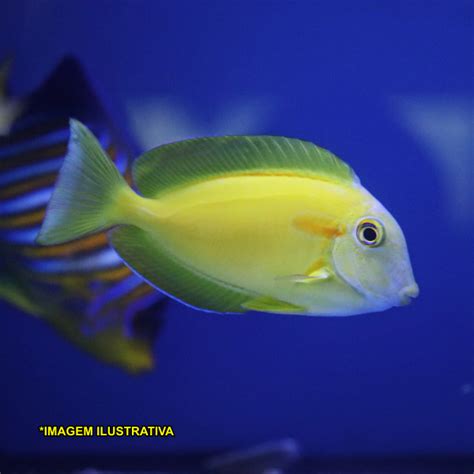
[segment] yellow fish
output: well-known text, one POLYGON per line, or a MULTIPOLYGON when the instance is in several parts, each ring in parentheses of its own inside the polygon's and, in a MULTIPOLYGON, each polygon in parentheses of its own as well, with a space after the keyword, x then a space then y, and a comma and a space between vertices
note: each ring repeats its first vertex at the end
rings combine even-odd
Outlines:
POLYGON ((183 303, 204 310, 227 313, 240 313, 249 310, 280 313, 337 316, 379 311, 406 303, 418 294, 403 232, 391 214, 364 188, 351 168, 331 153, 308 142, 282 137, 260 136, 236 136, 193 139, 157 147, 145 153, 134 162, 133 177, 139 195, 130 188, 90 131, 79 122, 72 120, 69 149, 37 240, 41 244, 60 244, 100 230, 109 229, 109 241, 127 265, 149 283, 183 303))

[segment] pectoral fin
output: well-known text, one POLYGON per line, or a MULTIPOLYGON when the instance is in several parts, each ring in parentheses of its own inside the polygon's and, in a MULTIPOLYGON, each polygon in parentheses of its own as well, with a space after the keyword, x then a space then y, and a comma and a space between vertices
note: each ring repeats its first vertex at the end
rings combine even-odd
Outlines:
POLYGON ((285 280, 297 283, 302 283, 306 284, 315 283, 326 280, 331 277, 332 273, 327 267, 322 267, 314 271, 309 274, 295 274, 276 278, 280 280, 285 280))
POLYGON ((246 309, 264 312, 283 313, 303 313, 306 311, 304 307, 296 305, 274 298, 270 296, 262 296, 257 298, 250 300, 241 304, 242 307, 246 309))

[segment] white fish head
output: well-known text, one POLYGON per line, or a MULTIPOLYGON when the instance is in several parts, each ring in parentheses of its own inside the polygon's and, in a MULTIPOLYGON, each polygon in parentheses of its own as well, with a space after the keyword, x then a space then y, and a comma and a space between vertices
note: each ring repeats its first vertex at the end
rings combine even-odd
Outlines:
POLYGON ((348 230, 344 235, 337 238, 333 250, 333 261, 335 270, 341 278, 364 298, 364 312, 380 311, 388 308, 407 304, 414 298, 418 296, 419 290, 415 281, 405 238, 403 232, 394 217, 373 197, 367 191, 363 190, 366 195, 368 204, 364 208, 363 215, 351 216, 348 225, 348 230))

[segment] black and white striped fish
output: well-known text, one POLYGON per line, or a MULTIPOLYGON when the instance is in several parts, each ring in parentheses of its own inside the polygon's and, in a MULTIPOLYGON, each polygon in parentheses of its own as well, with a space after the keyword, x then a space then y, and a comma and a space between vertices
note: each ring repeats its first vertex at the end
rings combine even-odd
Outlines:
POLYGON ((0 71, 0 297, 31 314, 46 319, 69 339, 98 358, 133 372, 150 369, 153 365, 152 347, 161 321, 160 315, 166 302, 165 297, 145 283, 128 269, 107 242, 105 233, 98 233, 70 243, 48 247, 39 247, 35 243, 58 173, 67 150, 69 135, 69 119, 74 116, 89 125, 122 173, 129 179, 131 154, 129 148, 120 138, 96 96, 77 60, 67 56, 39 89, 27 97, 17 98, 8 96, 7 66, 0 71))

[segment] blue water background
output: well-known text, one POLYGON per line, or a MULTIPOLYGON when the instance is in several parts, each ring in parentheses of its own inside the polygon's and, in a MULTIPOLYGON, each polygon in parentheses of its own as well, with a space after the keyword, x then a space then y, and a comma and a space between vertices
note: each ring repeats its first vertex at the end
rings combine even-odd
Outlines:
POLYGON ((473 141, 473 2, 464 1, 360 2, 196 1, 6 1, 1 2, 0 55, 14 52, 13 90, 21 94, 35 88, 65 53, 74 53, 83 62, 99 93, 121 126, 136 137, 144 132, 129 126, 143 107, 156 100, 178 110, 199 130, 218 131, 221 118, 236 134, 249 125, 250 131, 308 139, 333 151, 352 165, 364 184, 395 215, 405 232, 421 294, 412 306, 351 318, 314 318, 250 313, 244 316, 222 316, 198 312, 174 302, 167 313, 167 323, 156 347, 158 366, 152 373, 135 378, 99 363, 70 345, 42 323, 0 302, 1 365, 0 412, 0 446, 7 452, 174 452, 244 446, 279 437, 294 436, 306 452, 318 455, 343 454, 474 453, 474 414, 473 141), (172 424, 177 436, 172 439, 43 439, 36 430, 41 424, 167 424, 172 424), (229 117, 244 103, 246 112, 233 126, 229 117))

